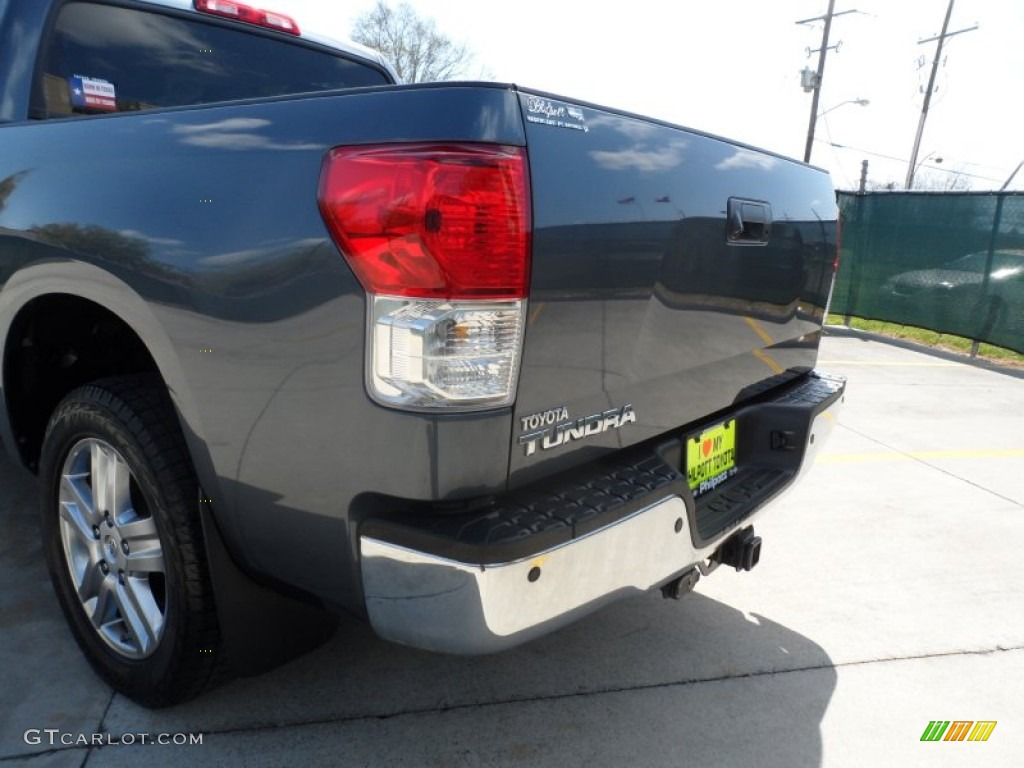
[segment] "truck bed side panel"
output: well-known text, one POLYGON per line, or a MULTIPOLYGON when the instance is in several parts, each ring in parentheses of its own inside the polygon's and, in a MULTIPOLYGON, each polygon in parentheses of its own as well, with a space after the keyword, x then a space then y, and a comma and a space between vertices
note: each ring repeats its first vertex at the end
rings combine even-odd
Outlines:
MULTIPOLYGON (((351 525, 359 518, 360 495, 369 492, 427 499, 501 491, 507 479, 510 410, 440 419, 381 408, 367 398, 364 387, 365 298, 362 290, 328 235, 316 204, 323 156, 332 146, 402 140, 524 142, 516 94, 507 88, 391 88, 259 102, 0 126, 0 354, 8 325, 34 291, 60 290, 88 298, 119 314, 136 305, 142 312, 122 318, 141 333, 148 327, 169 341, 149 348, 172 390, 200 475, 231 549, 252 568, 354 608, 361 604, 351 525)), ((0 423, 8 448, 18 453, 9 429, 0 423)))

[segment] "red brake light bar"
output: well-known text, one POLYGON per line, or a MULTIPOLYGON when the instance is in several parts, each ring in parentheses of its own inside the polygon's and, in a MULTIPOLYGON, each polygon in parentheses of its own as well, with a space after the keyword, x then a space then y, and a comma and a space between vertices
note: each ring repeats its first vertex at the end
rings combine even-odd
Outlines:
POLYGON ((299 35, 300 31, 295 21, 290 17, 276 12, 268 11, 260 11, 263 15, 261 25, 292 34, 299 35))
POLYGON ((230 0, 194 0, 194 6, 197 11, 261 26, 290 34, 299 35, 300 31, 295 21, 289 16, 275 12, 257 9, 248 5, 230 0))

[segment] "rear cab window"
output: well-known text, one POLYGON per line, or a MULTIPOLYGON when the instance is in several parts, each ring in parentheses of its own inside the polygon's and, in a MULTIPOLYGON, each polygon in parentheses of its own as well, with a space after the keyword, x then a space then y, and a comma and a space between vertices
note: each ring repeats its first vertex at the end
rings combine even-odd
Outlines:
POLYGON ((386 84, 390 81, 383 71, 369 63, 301 43, 295 38, 254 27, 250 30, 229 27, 195 14, 167 12, 158 6, 145 10, 87 2, 71 2, 62 6, 40 61, 33 98, 32 117, 39 119, 142 110, 386 84))

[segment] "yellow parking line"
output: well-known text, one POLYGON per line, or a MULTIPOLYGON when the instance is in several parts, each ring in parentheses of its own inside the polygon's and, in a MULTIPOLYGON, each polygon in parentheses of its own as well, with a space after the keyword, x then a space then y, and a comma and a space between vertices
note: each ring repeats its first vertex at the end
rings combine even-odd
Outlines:
POLYGON ((755 349, 752 353, 756 358, 768 366, 772 370, 774 374, 780 374, 784 372, 784 368, 776 361, 759 349, 755 349))
POLYGON ((761 325, 758 321, 750 317, 745 316, 743 318, 746 322, 754 331, 766 345, 774 345, 774 340, 761 325))
POLYGON ((529 314, 527 325, 532 326, 539 317, 543 310, 545 305, 543 302, 536 303, 529 314))
MULTIPOLYGON (((758 321, 748 316, 742 318, 757 335, 765 345, 770 346, 775 344, 774 340, 761 325, 758 321)), ((776 361, 759 348, 752 351, 753 356, 766 365, 772 370, 774 374, 779 374, 783 373, 785 369, 776 361)))
POLYGON ((898 452, 894 451, 870 453, 823 454, 818 459, 818 463, 831 464, 839 464, 881 461, 902 461, 935 459, 980 458, 1024 458, 1024 448, 1018 449, 941 450, 937 451, 898 452))

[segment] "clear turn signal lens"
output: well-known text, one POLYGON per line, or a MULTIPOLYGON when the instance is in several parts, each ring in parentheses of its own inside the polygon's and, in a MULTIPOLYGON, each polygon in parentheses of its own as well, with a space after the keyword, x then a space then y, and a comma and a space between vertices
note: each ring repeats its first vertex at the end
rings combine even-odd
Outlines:
POLYGON ((511 405, 514 397, 526 307, 524 300, 505 301, 421 300, 399 297, 373 296, 370 321, 372 342, 368 379, 372 395, 383 404, 408 408, 476 409, 511 405))

